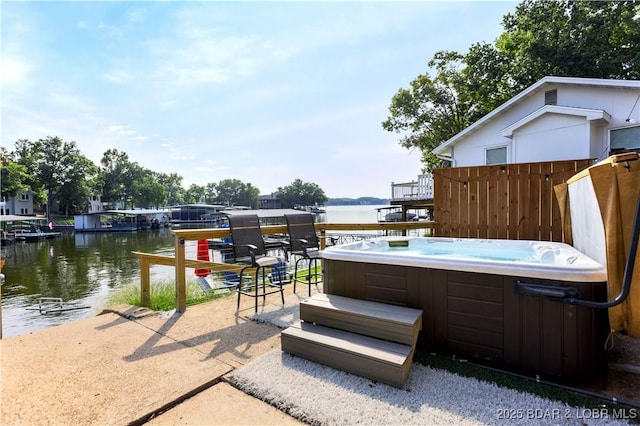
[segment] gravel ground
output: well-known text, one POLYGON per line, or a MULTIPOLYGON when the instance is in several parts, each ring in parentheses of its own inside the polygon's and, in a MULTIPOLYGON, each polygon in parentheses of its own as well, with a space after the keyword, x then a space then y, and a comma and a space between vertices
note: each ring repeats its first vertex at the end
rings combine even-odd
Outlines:
POLYGON ((466 378, 444 371, 430 368, 414 363, 405 386, 400 389, 340 371, 284 353, 277 349, 263 355, 244 367, 231 373, 227 378, 232 384, 245 392, 269 403, 298 419, 311 424, 334 425, 373 424, 402 425, 425 424, 433 425, 522 424, 553 425, 559 424, 578 425, 624 425, 629 423, 619 417, 623 415, 632 416, 636 413, 610 412, 606 409, 590 409, 570 406, 533 395, 504 388, 472 378, 466 378))

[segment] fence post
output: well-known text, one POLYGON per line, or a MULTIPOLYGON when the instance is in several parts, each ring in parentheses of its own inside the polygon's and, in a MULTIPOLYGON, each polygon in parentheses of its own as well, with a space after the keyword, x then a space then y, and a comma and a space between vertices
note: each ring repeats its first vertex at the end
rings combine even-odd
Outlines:
POLYGON ((141 287, 141 305, 148 308, 150 305, 150 263, 149 259, 144 256, 140 256, 140 265, 141 287))
POLYGON ((320 230, 320 249, 323 250, 326 248, 326 231, 324 228, 320 230))
POLYGON ((186 312, 186 284, 185 249, 185 239, 176 235, 174 243, 175 247, 175 262, 176 260, 175 269, 176 291, 176 308, 177 312, 186 312))

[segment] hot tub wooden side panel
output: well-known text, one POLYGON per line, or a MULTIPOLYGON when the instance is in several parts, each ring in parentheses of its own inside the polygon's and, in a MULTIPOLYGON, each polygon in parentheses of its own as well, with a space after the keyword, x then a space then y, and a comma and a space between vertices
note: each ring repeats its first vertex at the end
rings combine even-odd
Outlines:
MULTIPOLYGON (((606 373, 606 357, 604 347, 609 328, 607 311, 602 309, 594 309, 562 303, 539 297, 517 295, 513 290, 518 277, 503 277, 504 281, 505 307, 505 318, 513 318, 505 324, 505 342, 517 342, 518 344, 505 344, 504 360, 506 365, 526 371, 554 376, 576 379, 600 376, 606 373)), ((582 299, 597 301, 606 301, 606 283, 562 283, 577 288, 582 299)), ((527 282, 543 284, 543 280, 528 279, 527 282)))
MULTIPOLYGON (((515 293, 514 287, 517 277, 399 266, 329 260, 324 259, 325 292, 344 296, 423 309, 423 326, 418 345, 436 352, 471 357, 493 363, 522 372, 574 379, 586 378, 601 375, 606 369, 606 361, 603 348, 608 328, 607 311, 574 306, 538 297, 522 296, 515 293)), ((579 289, 581 298, 602 301, 606 299, 606 283, 563 283, 579 289)), ((526 280, 534 283, 542 280, 526 280)))

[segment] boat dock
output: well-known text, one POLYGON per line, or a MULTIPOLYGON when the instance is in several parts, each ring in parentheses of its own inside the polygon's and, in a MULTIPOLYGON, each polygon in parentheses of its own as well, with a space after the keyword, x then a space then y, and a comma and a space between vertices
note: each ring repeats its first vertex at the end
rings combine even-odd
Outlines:
POLYGON ((167 226, 169 225, 168 213, 166 210, 158 209, 130 209, 126 210, 110 210, 79 215, 74 215, 74 230, 77 232, 135 232, 139 230, 147 230, 167 226), (101 222, 104 215, 110 219, 105 223, 101 222))
POLYGON ((3 245, 23 241, 36 241, 60 237, 63 233, 47 230, 43 230, 41 223, 47 221, 46 217, 13 215, 0 215, 0 224, 2 224, 1 241, 3 245))

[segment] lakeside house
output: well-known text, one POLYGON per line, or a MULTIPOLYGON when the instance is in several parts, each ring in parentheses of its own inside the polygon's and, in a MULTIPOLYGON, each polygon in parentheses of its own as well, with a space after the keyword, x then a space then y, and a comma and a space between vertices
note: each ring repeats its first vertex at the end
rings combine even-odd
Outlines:
POLYGON ((0 202, 0 214, 5 215, 34 215, 33 197, 34 191, 29 190, 18 194, 16 196, 0 202))
POLYGON ((611 155, 627 150, 640 152, 640 81, 548 76, 540 80, 434 149, 433 154, 455 167, 587 159, 601 160, 611 155))

